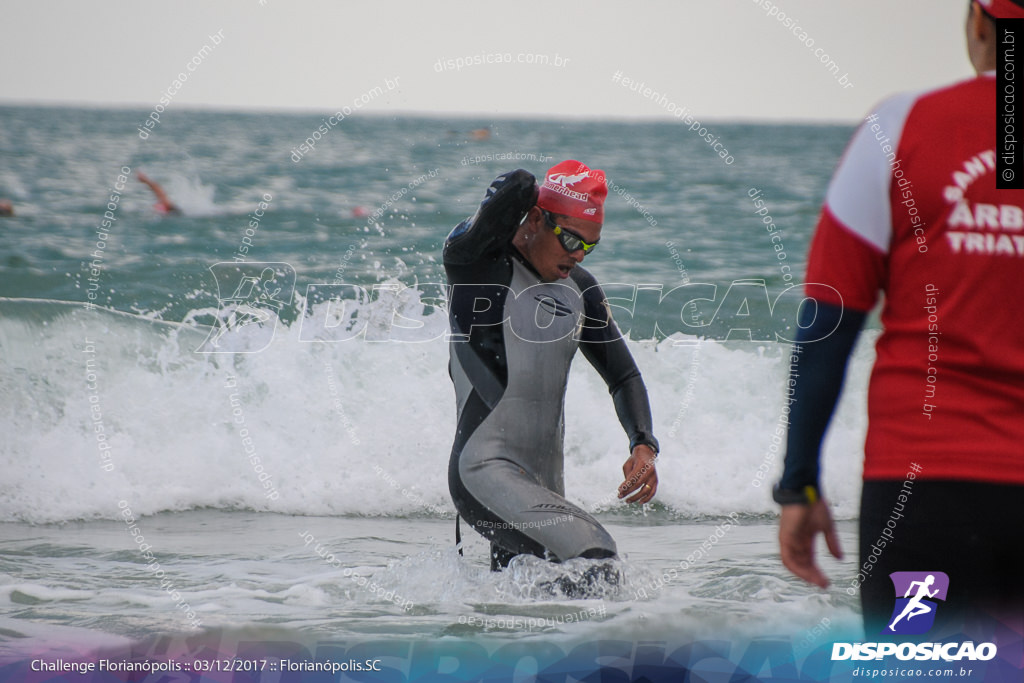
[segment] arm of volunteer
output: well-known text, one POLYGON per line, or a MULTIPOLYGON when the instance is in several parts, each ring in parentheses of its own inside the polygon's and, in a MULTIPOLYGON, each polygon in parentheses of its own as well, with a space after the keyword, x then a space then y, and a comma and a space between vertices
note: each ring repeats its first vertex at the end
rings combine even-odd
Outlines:
POLYGON ((497 251, 510 242, 525 215, 536 202, 538 192, 535 177, 524 169, 517 169, 496 178, 488 188, 486 196, 473 216, 459 223, 446 239, 443 252, 444 263, 462 265, 476 262, 483 256, 497 251))
POLYGON ((821 443, 839 398, 845 377, 848 359, 865 320, 865 313, 819 302, 816 307, 804 306, 801 310, 800 327, 791 358, 792 375, 789 379, 792 384, 791 408, 784 471, 778 486, 782 489, 795 490, 808 486, 819 487, 820 470, 819 465, 821 443))
POLYGON ((646 503, 654 497, 658 484, 655 461, 660 446, 653 434, 651 412, 645 384, 625 341, 613 320, 602 290, 589 274, 582 270, 575 276, 583 291, 585 318, 580 337, 580 347, 587 359, 599 373, 609 389, 619 421, 630 440, 630 456, 623 468, 624 480, 619 487, 619 498, 629 497, 626 502, 646 503))
POLYGON ((815 561, 814 544, 817 533, 823 533, 831 554, 841 558, 841 549, 828 505, 818 493, 821 442, 839 396, 846 371, 846 364, 867 313, 874 305, 887 276, 886 254, 892 238, 892 219, 889 199, 892 174, 886 155, 880 153, 877 135, 884 131, 891 139, 892 149, 898 149, 906 117, 915 98, 900 96, 884 101, 856 132, 831 179, 808 258, 805 292, 817 302, 817 307, 803 306, 797 341, 794 348, 795 375, 789 378, 791 408, 784 473, 772 496, 782 504, 779 530, 780 552, 783 564, 798 577, 825 588, 829 582, 815 561))
MULTIPOLYGON (((800 328, 791 360, 793 389, 784 471, 778 486, 780 490, 797 491, 812 487, 814 492, 819 491, 821 442, 838 400, 845 376, 848 359, 866 317, 864 312, 845 310, 841 307, 818 302, 816 307, 804 306, 801 312, 800 328)), ((830 583, 815 561, 814 542, 817 533, 823 533, 831 555, 842 558, 842 551, 827 502, 815 494, 809 503, 783 504, 779 529, 780 551, 783 563, 795 575, 813 584, 825 587, 830 583)))

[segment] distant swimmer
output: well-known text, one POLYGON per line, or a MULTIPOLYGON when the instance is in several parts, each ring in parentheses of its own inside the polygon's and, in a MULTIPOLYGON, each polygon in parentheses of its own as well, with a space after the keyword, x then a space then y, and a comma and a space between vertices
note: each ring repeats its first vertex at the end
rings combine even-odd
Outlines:
POLYGON ((483 128, 472 129, 467 133, 451 129, 446 132, 449 137, 463 137, 467 141, 485 141, 491 139, 492 133, 490 127, 481 127, 483 128))
POLYGON ((914 597, 910 599, 904 608, 888 627, 890 631, 894 630, 895 625, 906 616, 907 622, 915 616, 928 613, 932 611, 932 607, 921 602, 923 599, 933 597, 939 592, 938 588, 931 592, 928 591, 928 587, 934 584, 935 580, 934 575, 929 574, 924 581, 917 581, 911 582, 903 598, 909 597, 915 586, 918 586, 918 590, 914 597))
POLYGON ((171 202, 161 186, 144 174, 140 170, 137 174, 138 180, 148 186, 158 200, 154 207, 157 212, 166 215, 180 215, 182 212, 178 206, 171 202))
MULTIPOLYGON (((637 504, 648 503, 657 492, 656 456, 658 452, 645 384, 610 311, 605 295, 593 276, 578 265, 600 242, 607 185, 603 173, 571 159, 551 168, 539 190, 534 175, 519 168, 494 180, 476 213, 456 226, 444 243, 443 262, 451 288, 449 317, 452 335, 449 370, 457 398, 457 428, 449 465, 449 489, 459 515, 491 542, 491 569, 506 567, 515 555, 528 554, 558 562, 576 558, 617 558, 616 542, 593 516, 564 497, 563 467, 564 401, 570 365, 578 347, 608 385, 619 420, 629 439, 629 457, 622 468, 625 480, 618 488, 618 497, 637 504), (573 182, 556 182, 570 176, 573 182)), ((600 575, 613 582, 618 573, 605 562, 590 569, 589 583, 600 575)))
POLYGON ((13 217, 14 215, 13 203, 9 200, 0 200, 0 217, 13 217))

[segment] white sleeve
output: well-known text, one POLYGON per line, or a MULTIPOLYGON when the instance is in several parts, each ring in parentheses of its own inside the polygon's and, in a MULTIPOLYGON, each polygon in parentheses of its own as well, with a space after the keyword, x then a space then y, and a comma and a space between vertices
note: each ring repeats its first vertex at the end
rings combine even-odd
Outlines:
POLYGON ((890 188, 893 166, 900 161, 898 156, 899 144, 908 114, 919 95, 915 93, 905 93, 890 98, 882 102, 862 124, 850 142, 829 185, 825 202, 833 214, 842 224, 884 253, 888 253, 892 231, 890 188), (887 152, 884 148, 885 144, 892 148, 887 152))

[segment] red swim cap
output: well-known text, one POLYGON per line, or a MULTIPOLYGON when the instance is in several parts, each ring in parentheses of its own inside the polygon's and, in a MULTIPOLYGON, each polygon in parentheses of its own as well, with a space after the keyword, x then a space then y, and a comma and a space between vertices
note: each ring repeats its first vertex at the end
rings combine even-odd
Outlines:
POLYGON ((537 203, 539 207, 553 213, 598 223, 603 223, 604 214, 603 205, 608 192, 603 171, 589 168, 584 164, 575 160, 566 160, 550 168, 547 172, 543 183, 540 188, 537 203))
POLYGON ((1024 18, 1024 9, 1011 0, 977 0, 986 12, 993 17, 999 19, 1020 18, 1024 18))

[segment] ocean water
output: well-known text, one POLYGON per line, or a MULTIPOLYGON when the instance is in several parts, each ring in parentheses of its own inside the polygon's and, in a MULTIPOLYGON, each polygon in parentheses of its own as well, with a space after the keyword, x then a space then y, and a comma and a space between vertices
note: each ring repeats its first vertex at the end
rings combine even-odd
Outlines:
POLYGON ((859 626, 857 599, 844 591, 853 577, 865 392, 877 332, 868 329, 855 351, 844 396, 826 442, 824 469, 848 558, 824 561, 835 585, 824 592, 790 578, 778 561, 769 484, 781 470, 774 432, 783 415, 783 381, 809 239, 825 187, 852 129, 844 126, 719 125, 736 162, 727 166, 701 139, 674 123, 582 122, 366 117, 345 119, 295 162, 296 148, 322 123, 319 116, 184 111, 143 141, 135 131, 144 113, 118 110, 2 107, 0 111, 0 196, 13 200, 17 216, 0 220, 0 467, 0 657, 9 662, 36 652, 80 653, 169 634, 222 634, 270 641, 478 639, 491 645, 651 639, 789 634, 801 654, 859 626), (576 601, 544 592, 556 569, 529 561, 500 576, 487 572, 485 543, 466 527, 464 557, 453 549, 454 515, 445 480, 456 411, 447 364, 440 250, 446 232, 473 210, 493 176, 520 165, 538 175, 564 157, 581 159, 613 181, 601 245, 583 264, 605 285, 648 386, 661 450, 657 500, 640 509, 614 499, 627 446, 600 378, 582 359, 572 369, 566 404, 566 494, 607 524, 622 551, 625 583, 576 601), (254 262, 273 264, 280 303, 262 323, 236 327, 211 347, 211 335, 231 312, 224 287, 254 262), (159 216, 137 170, 160 182, 184 214, 159 216), (683 313, 669 290, 700 290, 709 299, 683 313), (101 227, 111 194, 118 194, 109 227, 101 227), (752 194, 766 200, 766 215, 756 214, 752 194), (486 126, 491 137, 475 140, 470 131, 486 126), (245 245, 244 264, 227 266, 245 245), (766 216, 782 236, 773 243, 766 216))

